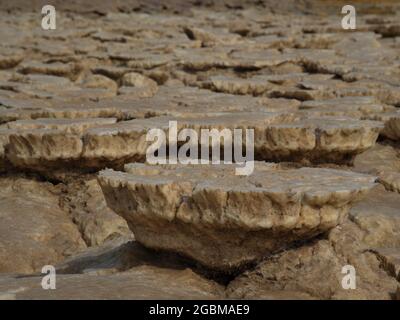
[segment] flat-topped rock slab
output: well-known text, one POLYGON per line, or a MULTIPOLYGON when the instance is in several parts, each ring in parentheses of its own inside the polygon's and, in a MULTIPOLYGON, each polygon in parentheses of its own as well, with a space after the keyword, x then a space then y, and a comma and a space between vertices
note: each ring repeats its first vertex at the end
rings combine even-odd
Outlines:
MULTIPOLYGON (((256 160, 289 161, 304 161, 316 163, 332 162, 337 163, 350 163, 355 155, 373 146, 382 126, 380 122, 347 118, 329 117, 318 119, 302 119, 297 114, 282 112, 218 112, 205 115, 193 114, 179 117, 165 116, 116 122, 115 118, 77 119, 53 119, 21 120, 8 123, 0 133, 4 137, 3 148, 4 158, 8 159, 14 166, 38 169, 63 167, 66 163, 70 166, 93 169, 109 166, 115 167, 131 161, 143 162, 146 158, 146 153, 153 141, 146 141, 147 133, 152 129, 160 129, 168 136, 170 121, 176 121, 178 131, 189 128, 194 130, 200 139, 204 129, 217 130, 221 146, 225 146, 227 142, 222 136, 222 130, 230 129, 232 138, 234 129, 241 129, 244 137, 245 130, 250 129, 254 130, 254 152, 256 160)), ((252 147, 252 140, 242 139, 243 148, 252 147)), ((233 138, 228 143, 232 144, 233 138)))
POLYGON ((370 115, 370 116, 365 118, 367 118, 373 120, 382 121, 384 124, 384 128, 381 133, 381 135, 385 137, 393 140, 398 141, 400 140, 400 111, 392 111, 394 112, 383 113, 374 115, 370 115))
POLYGON ((394 107, 382 104, 376 101, 375 97, 362 96, 358 97, 358 96, 353 97, 349 97, 321 100, 312 100, 304 101, 299 107, 300 112, 310 115, 312 117, 339 116, 345 116, 360 119, 366 118, 371 115, 375 115, 389 111, 393 111, 394 107))
POLYGON ((332 162, 337 163, 351 163, 355 155, 366 150, 374 145, 383 126, 379 121, 362 121, 346 117, 335 117, 313 118, 302 117, 297 114, 289 113, 223 113, 212 116, 200 116, 175 119, 181 128, 191 128, 196 130, 199 137, 202 129, 216 129, 221 130, 225 128, 234 129, 254 129, 254 151, 256 160, 279 161, 306 161, 314 163, 332 162))
POLYGON ((352 204, 374 186, 375 177, 351 172, 327 169, 307 168, 283 170, 278 165, 256 162, 255 170, 249 177, 235 176, 235 165, 204 165, 184 166, 180 165, 152 166, 141 164, 130 164, 125 166, 125 172, 109 170, 101 171, 98 178, 109 207, 126 219, 137 241, 150 248, 174 251, 189 257, 210 268, 225 271, 231 271, 258 260, 274 251, 288 247, 296 241, 309 239, 340 224, 346 216, 352 204))
POLYGON ((8 127, 9 129, 28 130, 40 129, 57 130, 79 134, 92 127, 111 124, 116 123, 117 119, 113 118, 88 118, 68 119, 40 118, 33 120, 20 120, 9 122, 4 126, 8 127))

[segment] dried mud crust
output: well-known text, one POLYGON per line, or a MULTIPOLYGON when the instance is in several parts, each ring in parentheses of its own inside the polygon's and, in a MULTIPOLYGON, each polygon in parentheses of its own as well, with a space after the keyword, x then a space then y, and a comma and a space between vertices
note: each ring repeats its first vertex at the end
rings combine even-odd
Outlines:
POLYGON ((247 263, 256 261, 273 252, 286 247, 298 240, 306 240, 331 229, 344 220, 352 204, 374 186, 375 177, 337 170, 308 168, 285 170, 263 163, 257 163, 252 177, 245 178, 234 175, 234 166, 202 166, 204 167, 169 166, 162 168, 137 164, 125 165, 125 173, 110 170, 102 171, 99 176, 99 181, 108 204, 112 209, 126 219, 137 241, 151 248, 171 250, 190 257, 210 268, 229 271, 239 269, 247 263))
MULTIPOLYGON (((54 170, 66 167, 85 170, 95 170, 107 166, 116 168, 129 161, 143 161, 146 157, 146 153, 153 141, 147 141, 147 133, 154 128, 162 130, 168 135, 170 121, 177 121, 178 130, 189 128, 195 130, 199 138, 203 129, 214 130, 232 129, 254 130, 254 151, 256 160, 291 161, 307 161, 317 163, 351 163, 354 156, 373 146, 383 125, 378 121, 356 120, 346 117, 304 118, 304 116, 282 112, 237 112, 233 113, 221 112, 203 116, 194 114, 183 117, 167 116, 116 122, 114 118, 93 118, 68 120, 64 119, 52 119, 20 120, 7 123, 0 132, 3 142, 4 160, 21 169, 31 169, 39 171, 54 170)), ((220 139, 222 145, 227 144, 226 140, 220 139)), ((167 145, 174 141, 166 141, 167 145)), ((243 144, 252 142, 246 140, 243 144)))
POLYGON ((42 30, 40 24, 41 1, 1 1, 0 7, 0 299, 55 298, 47 291, 37 288, 42 265, 56 265, 59 283, 56 298, 151 298, 352 299, 399 299, 400 115, 400 42, 399 1, 354 1, 357 11, 357 30, 343 30, 340 24, 343 1, 170 1, 162 4, 158 1, 56 1, 57 30, 42 30), (255 160, 274 161, 278 164, 258 164, 250 177, 237 177, 232 167, 176 166, 149 166, 143 163, 149 143, 145 141, 146 132, 153 127, 167 131, 170 120, 177 121, 179 129, 255 129, 255 160), (343 265, 353 265, 357 273, 357 290, 344 290, 341 285, 343 265))

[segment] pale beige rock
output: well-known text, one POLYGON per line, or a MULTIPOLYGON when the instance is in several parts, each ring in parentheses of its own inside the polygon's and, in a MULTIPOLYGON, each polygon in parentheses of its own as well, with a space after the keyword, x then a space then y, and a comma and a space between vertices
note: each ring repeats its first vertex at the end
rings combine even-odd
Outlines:
MULTIPOLYGON (((147 53, 136 53, 130 52, 128 57, 129 59, 127 66, 131 68, 140 69, 150 69, 168 64, 173 58, 173 57, 167 54, 154 54, 146 52, 147 53)), ((124 58, 127 54, 125 51, 123 56, 124 58)), ((121 58, 121 52, 117 57, 121 58)), ((111 57, 116 57, 112 53, 111 57)))
POLYGON ((235 94, 241 94, 243 95, 248 94, 256 96, 262 94, 268 90, 272 90, 275 86, 271 83, 264 79, 253 78, 249 79, 231 78, 219 76, 215 77, 211 77, 210 82, 210 88, 215 91, 228 93, 235 94))
POLYGON ((18 278, 10 276, 0 276, 0 299, 15 300, 13 299, 24 300, 40 299, 51 300, 75 300, 88 299, 92 300, 115 299, 215 299, 222 298, 223 293, 221 287, 211 281, 206 280, 190 270, 171 270, 149 266, 140 266, 132 269, 128 271, 110 275, 86 274, 57 275, 57 290, 42 290, 41 283, 42 276, 35 276, 23 278, 18 278))
POLYGON ((31 61, 22 63, 19 67, 19 71, 24 74, 44 74, 57 76, 68 77, 72 79, 76 77, 79 72, 81 71, 81 67, 77 64, 70 63, 72 64, 54 63, 49 64, 38 62, 31 61))
POLYGON ((128 161, 144 159, 147 149, 152 142, 146 142, 146 133, 154 127, 166 130, 168 126, 168 120, 150 119, 127 121, 114 124, 116 119, 111 118, 107 119, 79 119, 75 120, 53 119, 17 121, 11 124, 12 127, 19 126, 40 127, 10 132, 6 158, 16 167, 24 167, 43 171, 49 168, 56 169, 65 169, 65 164, 70 168, 86 169, 101 167, 108 163, 116 165, 128 161))
POLYGON ((186 70, 204 71, 208 70, 212 68, 223 68, 235 66, 232 60, 228 55, 227 50, 217 50, 219 49, 214 47, 212 48, 193 48, 189 50, 176 50, 175 53, 178 59, 178 65, 183 67, 186 70))
POLYGON ((268 98, 262 97, 258 99, 258 103, 265 107, 266 108, 259 111, 281 112, 283 111, 290 112, 294 112, 298 110, 301 104, 301 102, 297 100, 293 99, 275 98, 268 98))
POLYGON ((193 117, 189 118, 158 117, 146 119, 142 119, 120 122, 115 125, 101 127, 88 130, 84 138, 84 150, 82 156, 87 161, 95 163, 96 159, 120 162, 126 162, 130 160, 144 160, 146 156, 146 152, 152 141, 146 141, 146 134, 151 129, 160 129, 168 134, 169 121, 177 121, 178 129, 187 128, 194 128, 198 130, 201 128, 221 128, 228 127, 233 129, 234 127, 238 128, 247 127, 249 120, 256 127, 262 129, 266 124, 280 121, 291 117, 290 115, 275 113, 259 113, 249 114, 240 113, 238 114, 214 114, 214 118, 211 114, 202 121, 193 117))
POLYGON ((168 122, 169 118, 163 118, 152 118, 140 120, 135 120, 120 122, 115 125, 105 126, 91 129, 87 131, 83 139, 84 145, 82 155, 83 159, 91 166, 104 166, 102 163, 113 162, 118 165, 131 161, 145 160, 147 148, 153 143, 150 141, 146 141, 146 135, 149 130, 156 128, 166 131, 168 127, 168 122))
MULTIPOLYGON (((254 129, 254 159, 323 162, 351 162, 353 156, 373 146, 377 138, 380 127, 379 122, 353 120, 344 118, 297 120, 295 114, 279 112, 225 113, 221 112, 204 116, 185 113, 185 117, 158 117, 118 122, 111 118, 107 119, 66 120, 60 119, 36 120, 22 120, 11 123, 9 128, 24 127, 28 129, 9 134, 10 141, 6 156, 15 166, 39 169, 48 167, 59 168, 68 163, 71 167, 92 168, 100 168, 108 165, 119 166, 130 161, 145 161, 147 149, 153 142, 145 140, 150 129, 159 129, 168 134, 170 121, 177 121, 178 129, 193 128, 201 138, 201 129, 215 129, 219 132, 224 129, 254 129)), ((220 139, 222 146, 232 144, 232 140, 220 139)), ((243 148, 250 142, 244 139, 243 148)))
POLYGON ((89 246, 95 246, 100 245, 115 238, 125 236, 130 237, 132 234, 124 220, 107 207, 105 200, 100 187, 95 179, 89 179, 89 180, 69 182, 67 186, 66 194, 62 196, 60 204, 65 211, 68 211, 71 218, 77 226, 85 242, 89 246))
POLYGON ((203 46, 211 46, 215 44, 232 44, 238 41, 241 36, 227 32, 227 30, 207 30, 207 29, 188 26, 184 30, 188 37, 193 40, 200 40, 203 46))
POLYGON ((56 270, 58 274, 92 273, 101 274, 110 274, 128 270, 136 267, 148 265, 161 268, 181 270, 188 267, 188 263, 184 258, 177 255, 166 253, 153 251, 144 247, 134 240, 131 235, 126 235, 111 239, 98 246, 89 247, 85 250, 72 256, 67 258, 55 266, 56 270))
POLYGON ((130 72, 124 74, 121 80, 122 87, 119 88, 118 93, 123 95, 127 95, 135 97, 140 98, 152 97, 157 91, 158 87, 157 83, 153 80, 139 73, 134 72, 130 72))
POLYGON ((116 34, 118 33, 108 32, 103 30, 99 30, 99 31, 91 35, 92 38, 96 40, 99 40, 103 42, 110 42, 108 41, 117 42, 127 42, 129 39, 129 37, 122 35, 116 34))
POLYGON ((368 95, 362 91, 362 93, 354 92, 356 90, 341 80, 333 79, 311 79, 313 78, 299 81, 292 85, 276 87, 267 94, 271 97, 279 97, 297 99, 302 101, 311 100, 325 100, 345 96, 355 96, 368 95), (349 92, 350 88, 353 91, 349 92))
POLYGON ((52 39, 51 42, 44 39, 43 40, 39 40, 35 45, 34 47, 36 51, 41 53, 47 56, 55 57, 56 59, 62 57, 67 57, 75 54, 73 48, 66 46, 64 41, 57 41, 56 39, 52 39))
POLYGON ((130 72, 125 74, 124 74, 121 80, 122 85, 126 86, 139 87, 150 87, 155 88, 157 87, 157 83, 153 80, 139 73, 134 72, 130 72))
POLYGON ((385 126, 381 133, 383 136, 396 141, 400 140, 400 112, 398 111, 396 112, 379 114, 372 116, 367 117, 372 120, 376 120, 384 122, 385 126))
POLYGON ((260 288, 260 289, 248 292, 243 296, 235 296, 234 299, 242 299, 271 300, 316 300, 316 298, 305 292, 290 290, 270 290, 268 289, 264 290, 260 288))
POLYGON ((303 168, 298 170, 282 170, 258 162, 254 171, 246 180, 234 174, 234 166, 223 165, 213 166, 198 165, 193 167, 181 166, 161 167, 132 164, 126 166, 127 173, 105 170, 100 173, 99 180, 108 205, 116 212, 126 219, 138 242, 152 248, 169 250, 183 254, 211 268, 226 270, 238 269, 245 264, 259 259, 272 252, 286 247, 296 240, 308 239, 337 225, 344 219, 351 204, 374 185, 374 177, 336 170, 303 168))
MULTIPOLYGON (((325 174, 293 174, 289 177, 272 176, 272 191, 254 177, 236 177, 233 170, 223 176, 204 168, 189 168, 181 176, 165 175, 162 167, 149 185, 149 175, 135 174, 135 190, 129 189, 133 182, 115 181, 115 193, 133 201, 118 203, 132 213, 128 206, 167 215, 179 211, 180 216, 168 222, 151 218, 151 236, 140 238, 156 248, 165 238, 165 246, 182 243, 189 252, 207 262, 224 254, 236 261, 261 255, 263 245, 271 256, 235 279, 230 275, 227 293, 229 298, 274 299, 400 299, 398 251, 399 247, 398 195, 400 191, 399 118, 397 109, 400 105, 399 21, 400 3, 392 0, 382 0, 373 4, 357 1, 357 30, 343 33, 336 1, 265 1, 261 4, 219 1, 198 1, 191 9, 184 0, 159 6, 151 1, 136 1, 79 4, 66 1, 57 5, 57 24, 57 30, 43 31, 23 1, 0 1, 0 163, 1 181, 0 212, 6 212, 7 219, 0 223, 0 245, 6 243, 4 252, 0 248, 0 264, 15 272, 29 273, 32 278, 8 277, 0 298, 64 298, 226 297, 219 285, 217 289, 206 278, 228 280, 168 251, 155 252, 135 242, 125 220, 108 208, 93 174, 106 167, 122 170, 124 163, 144 160, 148 145, 144 138, 150 128, 162 128, 166 133, 169 120, 177 120, 179 128, 254 129, 256 159, 288 162, 269 166, 276 171, 310 165, 338 168, 353 178, 356 172, 377 176, 378 187, 350 211, 350 220, 328 231, 345 213, 356 195, 329 180, 325 174), (58 290, 42 290, 40 284, 40 264, 57 263, 58 290), (357 271, 357 290, 343 290, 341 267, 352 264, 357 271), (303 195, 314 192, 326 195, 326 203, 310 206, 303 195), (202 222, 181 222, 189 213, 201 212, 202 222), (249 225, 275 218, 271 225, 249 230, 249 225), (282 253, 269 250, 280 241, 289 244, 282 253), (224 194, 231 204, 229 220, 224 213, 224 194), (42 180, 51 179, 52 183, 26 181, 25 174, 42 180), (181 281, 180 275, 189 266, 194 269, 181 281), (296 229, 289 224, 295 221, 306 221, 296 229), (181 180, 168 187, 165 182, 171 178, 181 180), (338 194, 346 198, 341 208, 337 202, 338 194), (214 217, 220 218, 222 227, 214 223, 214 217), (186 192, 197 193, 193 201, 186 192), (200 206, 182 210, 193 203, 200 206)), ((255 175, 268 176, 256 170, 255 175)))
POLYGON ((379 179, 378 181, 385 186, 387 190, 400 192, 400 154, 396 149, 388 145, 377 144, 370 149, 356 156, 354 163, 354 169, 359 172, 369 173, 378 175, 379 179))
POLYGON ((64 167, 66 162, 77 161, 81 155, 83 146, 82 141, 79 135, 65 133, 64 131, 43 129, 38 129, 15 133, 10 135, 7 154, 7 158, 14 166, 21 167, 36 168, 47 167, 53 163, 53 166, 64 167), (56 159, 57 163, 54 162, 56 159))
POLYGON ((399 210, 400 204, 400 196, 398 193, 388 192, 381 186, 372 192, 371 192, 369 197, 367 197, 354 206, 350 211, 350 219, 356 223, 365 233, 363 240, 366 244, 374 248, 387 247, 400 248, 400 214, 399 210))
POLYGON ((131 70, 130 68, 120 67, 115 66, 111 65, 106 65, 102 66, 96 66, 90 69, 95 74, 100 74, 108 77, 114 80, 118 80, 119 79, 126 73, 130 72, 131 70))
POLYGON ((0 272, 13 273, 30 273, 40 271, 44 265, 54 265, 68 256, 87 248, 77 228, 70 219, 67 213, 60 208, 58 197, 53 186, 49 183, 39 182, 22 178, 2 178, 0 182, 1 186, 0 190, 0 272))
MULTIPOLYGON (((147 148, 153 143, 146 140, 146 134, 150 129, 157 128, 167 132, 169 120, 177 120, 170 117, 157 117, 159 118, 140 119, 115 123, 116 119, 111 118, 103 119, 78 119, 74 120, 58 119, 21 120, 8 123, 8 127, 13 129, 20 128, 25 130, 15 131, 8 134, 10 140, 7 157, 15 166, 39 169, 49 167, 53 168, 62 167, 69 162, 71 166, 77 166, 89 168, 103 167, 106 163, 116 165, 129 161, 145 159, 147 148)), ((223 117, 218 114, 210 122, 222 126, 224 121, 232 122, 229 126, 235 125, 243 126, 247 120, 252 121, 261 128, 266 124, 290 117, 284 114, 274 113, 258 114, 241 114, 223 117)), ((179 126, 189 125, 182 122, 179 126)))
POLYGON ((116 82, 109 78, 105 76, 98 74, 93 74, 95 75, 91 75, 84 79, 83 83, 82 81, 82 86, 86 88, 98 88, 107 89, 111 91, 116 92, 118 88, 118 86, 116 82))
POLYGON ((245 78, 221 76, 216 76, 210 77, 210 80, 203 85, 214 91, 236 94, 250 94, 255 96, 270 92, 276 89, 279 90, 279 86, 286 86, 295 85, 299 82, 309 79, 318 80, 326 80, 333 77, 330 75, 322 75, 318 74, 314 75, 310 75, 305 73, 286 73, 288 74, 257 75, 249 78, 245 78))
POLYGON ((375 98, 371 97, 343 97, 345 98, 340 98, 325 100, 314 100, 304 101, 299 108, 302 112, 309 114, 313 117, 336 116, 346 116, 361 119, 366 118, 367 116, 389 111, 393 109, 393 107, 383 105, 377 102, 375 98))
POLYGON ((223 114, 213 117, 209 116, 192 118, 177 119, 178 126, 195 129, 200 137, 200 130, 205 128, 222 130, 224 128, 235 129, 239 128, 248 129, 254 129, 254 147, 256 160, 286 160, 291 161, 308 160, 314 162, 351 162, 353 156, 373 146, 378 136, 381 124, 377 122, 360 121, 347 118, 335 118, 311 119, 301 120, 290 114, 268 113, 236 113, 234 114, 223 114))
POLYGON ((58 101, 49 106, 46 105, 41 107, 23 108, 17 108, 13 107, 4 110, 0 110, 0 122, 7 122, 19 120, 23 120, 44 118, 67 119, 92 118, 116 118, 120 120, 124 119, 125 115, 123 111, 115 107, 105 106, 99 106, 86 102, 74 103, 70 101, 67 102, 63 101, 58 101))
POLYGON ((46 97, 46 94, 51 97, 51 93, 58 92, 66 91, 71 89, 76 88, 73 84, 68 78, 61 76, 52 75, 44 74, 27 74, 25 75, 16 75, 12 80, 6 84, 10 86, 9 88, 18 92, 24 93, 32 96, 41 98, 46 97), (36 90, 39 93, 35 93, 36 90))
POLYGON ((253 68, 258 69, 262 68, 275 66, 280 65, 284 63, 291 62, 296 62, 300 60, 296 55, 290 54, 283 54, 276 49, 267 49, 265 50, 242 50, 234 52, 229 56, 233 61, 233 65, 237 67, 244 68, 253 68))
POLYGON ((383 184, 387 190, 388 190, 400 193, 400 172, 384 172, 379 175, 379 182, 383 184))
POLYGON ((21 56, 6 56, 0 55, 0 69, 6 69, 14 67, 18 65, 23 59, 23 57, 21 56))
POLYGON ((386 171, 400 171, 400 155, 398 150, 389 145, 385 145, 378 143, 375 146, 357 156, 354 161, 354 170, 361 172, 375 174, 386 171))
POLYGON ((118 89, 118 94, 120 99, 123 100, 131 101, 132 99, 143 98, 148 98, 154 96, 157 90, 157 87, 137 87, 127 86, 123 86, 118 89))
POLYGON ((83 151, 83 142, 81 138, 83 133, 91 127, 116 123, 116 118, 88 118, 75 120, 61 119, 20 120, 7 123, 7 127, 10 128, 8 135, 8 140, 7 159, 16 166, 20 167, 37 168, 49 166, 63 167, 63 164, 69 161, 73 162, 79 160, 83 151), (54 163, 58 160, 58 164, 54 163))
POLYGON ((380 268, 380 263, 374 254, 367 251, 361 241, 362 233, 355 225, 349 222, 332 230, 327 240, 323 239, 294 248, 272 256, 261 263, 253 270, 248 271, 238 277, 229 284, 227 290, 227 296, 231 298, 244 298, 261 295, 266 291, 275 290, 296 291, 320 299, 391 299, 397 285, 397 281, 380 268), (357 273, 356 290, 344 290, 341 285, 343 277, 342 267, 349 264, 355 267, 357 273))
POLYGON ((86 118, 70 120, 71 119, 61 119, 43 118, 39 118, 34 120, 21 120, 9 122, 5 125, 10 129, 14 129, 14 132, 19 129, 21 131, 26 130, 45 129, 62 131, 66 133, 77 134, 81 134, 90 128, 103 125, 115 124, 117 119, 113 118, 86 118))
POLYGON ((123 111, 127 118, 145 118, 166 115, 177 117, 189 116, 195 114, 203 117, 209 114, 213 115, 219 112, 257 112, 262 111, 266 112, 281 111, 294 111, 298 105, 293 99, 281 99, 255 98, 248 96, 240 96, 223 93, 217 93, 207 90, 183 86, 170 86, 162 85, 153 97, 146 99, 136 99, 124 100, 122 95, 115 98, 105 99, 99 102, 98 107, 114 107, 123 111), (291 100, 291 104, 286 102, 291 100))

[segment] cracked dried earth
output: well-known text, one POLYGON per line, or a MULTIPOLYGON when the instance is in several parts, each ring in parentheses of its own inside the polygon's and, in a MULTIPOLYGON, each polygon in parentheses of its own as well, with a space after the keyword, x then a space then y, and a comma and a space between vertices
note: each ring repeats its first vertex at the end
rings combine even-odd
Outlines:
POLYGON ((310 5, 272 0, 233 6, 217 2, 207 6, 189 6, 190 1, 172 2, 162 10, 145 2, 127 1, 125 6, 99 5, 58 4, 57 30, 42 30, 38 19, 40 8, 23 9, 22 0, 0 6, 0 299, 379 299, 400 298, 400 4, 395 1, 357 1, 357 31, 341 29, 340 2, 313 1, 310 5), (250 176, 236 176, 233 165, 151 165, 146 162, 146 132, 154 127, 167 131, 169 120, 176 120, 181 128, 204 129, 254 129, 255 169, 250 176), (57 290, 42 290, 43 265, 55 265, 57 272, 57 290), (342 268, 345 264, 354 266, 356 273, 356 289, 345 290, 342 286, 342 268))

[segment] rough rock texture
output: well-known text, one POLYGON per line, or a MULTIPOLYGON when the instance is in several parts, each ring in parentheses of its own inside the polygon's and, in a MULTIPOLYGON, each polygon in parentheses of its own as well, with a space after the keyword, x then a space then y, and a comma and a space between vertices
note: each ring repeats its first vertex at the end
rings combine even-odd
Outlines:
POLYGON ((235 279, 228 285, 227 292, 228 297, 235 298, 249 298, 255 296, 262 295, 264 291, 277 290, 293 290, 307 293, 315 298, 330 299, 390 299, 395 297, 399 268, 398 254, 400 250, 399 235, 399 194, 385 191, 383 187, 379 186, 350 210, 349 216, 350 220, 335 228, 325 236, 308 244, 276 254, 262 262, 253 270, 247 272, 235 279), (356 275, 356 289, 344 290, 341 284, 343 278, 342 269, 346 265, 351 265, 355 267, 356 275))
POLYGON ((385 186, 388 190, 400 192, 400 154, 398 150, 389 145, 385 145, 377 144, 377 145, 361 154, 356 157, 354 161, 354 168, 356 171, 378 175, 378 181, 385 186))
POLYGON ((255 159, 260 160, 291 161, 308 160, 312 162, 341 162, 351 160, 353 156, 373 146, 378 136, 381 125, 377 122, 359 121, 348 118, 303 119, 283 114, 271 114, 265 113, 243 114, 237 113, 213 117, 212 116, 183 119, 177 118, 179 128, 193 128, 200 134, 200 129, 214 129, 221 130, 225 128, 233 129, 254 129, 254 145, 255 159))
POLYGON ((30 273, 40 270, 44 265, 57 263, 70 255, 86 248, 85 244, 75 224, 69 219, 68 214, 60 208, 56 191, 50 183, 44 183, 22 178, 1 178, 0 199, 0 235, 0 272, 13 273, 30 273))
POLYGON ((61 206, 68 211, 73 221, 77 226, 85 242, 89 246, 95 246, 100 245, 109 240, 123 236, 132 236, 132 235, 125 221, 111 210, 107 206, 102 191, 95 178, 85 180, 69 182, 65 188, 66 193, 62 195, 61 206))
POLYGON ((400 280, 400 251, 398 247, 394 248, 380 248, 375 251, 379 260, 381 261, 382 266, 389 274, 390 275, 398 280, 400 280))
POLYGON ((374 120, 378 120, 384 122, 384 128, 381 133, 384 136, 388 138, 393 140, 398 141, 400 140, 400 112, 399 111, 395 112, 379 114, 372 116, 367 117, 374 120))
MULTIPOLYGON (((78 119, 74 120, 54 119, 20 120, 5 124, 10 130, 3 130, 5 151, 3 158, 7 159, 14 165, 21 168, 31 168, 43 171, 48 167, 56 169, 65 165, 91 169, 118 165, 123 162, 139 160, 143 161, 146 157, 146 152, 152 141, 146 141, 147 132, 154 128, 162 130, 168 135, 169 121, 177 121, 178 130, 185 128, 195 129, 199 138, 203 129, 215 129, 220 132, 224 129, 253 129, 255 159, 280 161, 285 160, 299 161, 306 160, 313 162, 334 162, 338 163, 351 161, 353 156, 373 146, 378 136, 381 126, 380 122, 355 120, 348 118, 331 118, 302 120, 294 115, 281 112, 259 112, 247 113, 238 112, 234 113, 216 113, 205 116, 186 115, 186 117, 157 117, 146 119, 139 119, 115 123, 116 119, 78 119)), ((225 140, 221 139, 221 146, 228 144, 225 140)))
POLYGON ((175 0, 166 2, 137 0, 113 1, 51 1, 57 11, 56 30, 43 30, 40 26, 41 1, 12 0, 0 3, 0 299, 62 298, 214 298, 289 299, 400 299, 399 256, 400 128, 399 124, 400 90, 400 2, 393 0, 358 0, 353 3, 357 13, 357 30, 343 30, 340 24, 343 0, 309 0, 217 1, 175 0), (236 176, 233 169, 197 165, 174 169, 127 163, 145 161, 149 144, 145 134, 156 127, 167 133, 169 121, 177 121, 179 129, 254 129, 255 135, 255 160, 277 162, 246 176, 236 176), (39 271, 44 264, 56 264, 59 276, 57 291, 41 290, 39 271), (352 264, 357 271, 357 290, 342 289, 342 266, 352 264), (359 203, 352 204, 374 184, 375 176, 378 187, 359 203), (107 168, 119 171, 102 171, 99 179, 106 194, 107 203, 96 177, 99 171, 107 168))
POLYGON ((109 241, 98 247, 92 247, 67 259, 62 263, 56 266, 57 274, 56 290, 42 290, 41 285, 41 277, 37 274, 27 278, 19 278, 4 275, 0 276, 0 299, 218 299, 224 297, 224 288, 215 282, 206 279, 189 269, 184 261, 178 257, 155 253, 146 249, 128 237, 120 237, 109 241))
POLYGON ((361 241, 360 230, 351 223, 347 223, 342 226, 335 228, 326 240, 322 240, 280 253, 269 258, 257 266, 255 270, 249 271, 240 276, 230 283, 227 290, 228 297, 235 298, 244 298, 257 296, 267 290, 283 290, 304 292, 315 298, 324 299, 391 299, 396 290, 397 281, 380 268, 380 262, 374 253, 368 251, 361 241), (343 278, 342 267, 349 264, 355 267, 356 273, 356 289, 344 290, 341 284, 343 278))
POLYGON ((139 88, 143 88, 144 90, 148 90, 149 93, 148 96, 152 96, 156 93, 158 88, 157 83, 153 80, 149 78, 138 73, 133 72, 129 72, 129 73, 124 74, 121 79, 121 82, 122 86, 132 87, 139 88))
POLYGON ((83 87, 88 88, 96 88, 107 89, 115 93, 118 89, 118 86, 116 82, 109 78, 105 76, 98 74, 91 74, 84 79, 82 83, 83 87))
POLYGON ((128 271, 110 275, 84 274, 62 275, 57 276, 57 290, 43 290, 41 286, 42 277, 34 276, 27 278, 18 278, 3 276, 0 277, 0 299, 12 300, 17 299, 41 299, 72 300, 81 299, 167 299, 217 299, 221 297, 215 292, 222 291, 217 285, 197 275, 190 270, 167 270, 160 268, 149 266, 141 266, 128 271))
POLYGON ((382 113, 396 109, 392 106, 382 104, 376 101, 375 97, 344 97, 342 98, 337 98, 325 100, 314 100, 304 101, 299 108, 302 113, 315 117, 328 116, 336 116, 343 117, 343 116, 362 119, 370 117, 372 118, 382 113))
POLYGON ((374 184, 374 177, 335 170, 306 168, 295 170, 283 170, 267 164, 257 163, 254 173, 246 180, 234 175, 234 166, 196 168, 188 168, 184 166, 162 168, 137 164, 130 164, 125 167, 126 173, 107 170, 100 173, 99 180, 108 205, 115 211, 126 219, 137 240, 146 246, 157 249, 165 249, 184 254, 211 268, 226 270, 238 268, 249 262, 255 261, 272 252, 287 247, 297 240, 305 240, 332 228, 341 222, 346 216, 351 204, 368 191, 374 184))
POLYGON ((350 211, 350 219, 356 223, 365 233, 363 240, 366 244, 376 248, 381 247, 385 247, 400 248, 400 195, 392 192, 385 192, 383 186, 372 191, 371 195, 353 207, 350 211))

